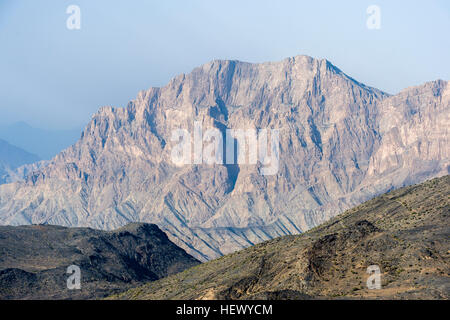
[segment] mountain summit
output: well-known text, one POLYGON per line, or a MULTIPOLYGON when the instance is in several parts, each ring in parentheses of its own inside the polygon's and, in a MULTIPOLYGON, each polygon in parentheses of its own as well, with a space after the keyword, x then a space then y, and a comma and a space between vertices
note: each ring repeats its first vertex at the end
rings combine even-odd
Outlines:
POLYGON ((13 224, 47 223, 68 226, 89 226, 102 229, 113 229, 134 221, 155 223, 167 233, 170 239, 200 260, 207 260, 277 236, 300 233, 366 200, 389 190, 449 173, 449 160, 450 88, 447 82, 441 80, 406 89, 394 96, 364 85, 351 78, 327 61, 304 56, 298 56, 280 61, 256 64, 234 61, 213 61, 172 79, 165 87, 143 91, 125 108, 102 107, 93 117, 76 144, 59 154, 45 167, 29 175, 25 181, 0 186, 0 224, 13 224), (276 175, 260 175, 261 164, 174 164, 171 155, 175 144, 172 140, 173 131, 181 129, 193 134, 197 122, 205 129, 215 128, 225 135, 226 129, 279 129, 279 165, 276 175))

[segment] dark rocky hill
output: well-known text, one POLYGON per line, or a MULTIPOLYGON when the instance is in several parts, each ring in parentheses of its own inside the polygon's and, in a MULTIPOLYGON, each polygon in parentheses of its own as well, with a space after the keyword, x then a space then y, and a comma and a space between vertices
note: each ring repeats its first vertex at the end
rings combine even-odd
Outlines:
POLYGON ((169 240, 165 234, 155 225, 134 223, 110 232, 84 228, 69 228, 49 225, 11 226, 0 226, 0 299, 80 299, 99 298, 112 293, 121 291, 144 282, 153 281, 174 274, 199 263, 199 262, 169 240), (81 290, 67 290, 67 268, 72 265, 77 265, 81 272, 81 290))

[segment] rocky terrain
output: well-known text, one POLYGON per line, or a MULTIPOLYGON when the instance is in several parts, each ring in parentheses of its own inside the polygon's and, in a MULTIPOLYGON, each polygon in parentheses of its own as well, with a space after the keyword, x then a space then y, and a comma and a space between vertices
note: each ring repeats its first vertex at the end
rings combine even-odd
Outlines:
POLYGON ((0 226, 0 299, 85 299, 100 298, 115 292, 120 292, 142 283, 159 279, 171 275, 198 264, 199 262, 169 240, 166 235, 155 225, 134 223, 110 232, 84 228, 70 228, 49 225, 11 226, 0 226), (67 268, 72 265, 79 266, 81 274, 81 289, 68 290, 67 280, 71 274, 67 274, 67 268))
POLYGON ((110 298, 119 299, 331 299, 450 299, 450 179, 449 175, 387 193, 366 202, 344 213, 324 224, 298 236, 286 236, 271 240, 186 270, 179 274, 138 287, 110 298), (372 265, 378 265, 381 272, 381 289, 367 289, 366 282, 369 276, 366 269, 372 265))
POLYGON ((0 186, 0 224, 13 225, 45 223, 67 226, 87 226, 110 230, 134 221, 154 223, 167 233, 170 239, 198 259, 205 261, 278 236, 301 233, 374 196, 396 188, 448 174, 449 168, 450 87, 446 81, 438 80, 407 89, 393 96, 357 82, 327 61, 304 56, 298 56, 281 61, 256 64, 234 61, 214 61, 174 78, 164 87, 143 91, 125 108, 102 107, 87 125, 77 143, 57 156, 44 167, 30 173, 25 180, 0 186), (175 143, 171 140, 173 129, 186 129, 192 134, 195 120, 200 122, 204 129, 216 128, 223 132, 227 129, 278 129, 280 138, 279 149, 279 169, 275 175, 260 175, 262 164, 201 164, 178 166, 171 161, 171 152, 175 143))

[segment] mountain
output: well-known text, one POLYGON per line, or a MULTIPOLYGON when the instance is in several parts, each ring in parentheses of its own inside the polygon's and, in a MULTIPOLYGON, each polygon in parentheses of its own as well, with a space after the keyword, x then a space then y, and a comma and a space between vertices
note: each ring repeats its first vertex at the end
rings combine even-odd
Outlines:
POLYGON ((0 138, 4 139, 15 145, 31 152, 37 155, 42 159, 49 160, 62 151, 76 142, 80 136, 80 129, 64 130, 48 130, 36 128, 33 127, 24 122, 18 122, 11 125, 0 127, 0 138))
MULTIPOLYGON (((281 61, 256 64, 222 60, 213 61, 172 79, 165 87, 143 91, 125 108, 102 107, 82 132, 79 141, 53 158, 48 165, 28 175, 26 180, 0 186, 0 224, 11 225, 45 223, 69 226, 86 226, 110 230, 134 221, 154 223, 167 233, 170 239, 199 260, 205 261, 275 237, 303 232, 366 200, 390 190, 447 174, 449 170, 450 87, 446 81, 438 80, 404 90, 392 96, 358 82, 328 62, 303 55, 281 61), (275 144, 274 155, 279 155, 279 161, 251 163, 249 159, 236 164, 236 154, 221 164, 200 163, 181 165, 173 161, 173 152, 177 150, 177 143, 171 140, 179 128, 191 134, 200 124, 204 130, 216 128, 226 137, 227 129, 269 129, 270 137, 277 137, 274 130, 278 130, 279 144, 275 144), (274 163, 275 169, 272 175, 262 175, 274 163)), ((240 140, 240 146, 253 146, 240 140)), ((235 138, 228 144, 235 147, 235 138)))
POLYGON ((111 232, 82 228, 68 228, 59 226, 43 225, 21 226, 0 226, 0 299, 84 299, 99 298, 114 292, 119 292, 136 285, 171 275, 200 263, 169 240, 165 234, 155 225, 134 223, 111 232), (68 277, 67 268, 72 265, 80 267, 80 290, 68 290, 67 285, 68 277))
POLYGON ((384 194, 346 212, 324 224, 299 236, 287 236, 268 241, 189 269, 176 275, 147 284, 112 297, 118 299, 328 299, 332 298, 361 299, 450 299, 450 267, 448 263, 450 256, 450 175, 420 184, 407 187, 384 194), (377 265, 380 270, 381 289, 368 289, 366 283, 369 277, 367 267, 377 265))
POLYGON ((37 156, 17 147, 10 144, 7 141, 0 139, 0 184, 5 182, 8 175, 16 169, 21 166, 39 161, 38 155, 37 156))

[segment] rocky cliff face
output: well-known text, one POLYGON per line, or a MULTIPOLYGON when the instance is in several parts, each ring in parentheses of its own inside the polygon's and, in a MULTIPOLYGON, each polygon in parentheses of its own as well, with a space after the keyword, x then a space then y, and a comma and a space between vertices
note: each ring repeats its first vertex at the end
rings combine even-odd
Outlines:
POLYGON ((387 190, 447 173, 449 164, 448 141, 450 86, 444 81, 434 81, 391 96, 355 81, 327 61, 300 56, 273 63, 252 64, 235 61, 214 61, 173 79, 164 87, 143 91, 125 108, 103 107, 92 119, 75 145, 58 155, 44 168, 30 174, 25 181, 0 186, 0 224, 50 223, 71 226, 88 226, 104 229, 112 229, 133 221, 153 222, 159 225, 173 241, 202 261, 278 236, 302 232, 353 206, 387 190), (215 127, 223 133, 228 129, 279 129, 279 165, 276 175, 261 175, 262 164, 197 164, 180 166, 173 163, 171 153, 175 143, 171 139, 173 130, 184 129, 194 132, 194 122, 199 122, 204 130, 215 127))

